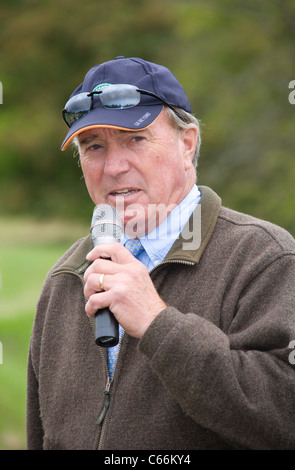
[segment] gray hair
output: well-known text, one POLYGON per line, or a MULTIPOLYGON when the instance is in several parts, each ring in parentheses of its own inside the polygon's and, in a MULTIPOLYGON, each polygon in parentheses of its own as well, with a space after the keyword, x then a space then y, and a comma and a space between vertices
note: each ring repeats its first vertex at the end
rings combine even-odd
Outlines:
MULTIPOLYGON (((193 115, 189 113, 178 107, 174 107, 173 110, 167 106, 164 106, 165 111, 168 119, 170 123, 176 132, 180 132, 192 126, 192 125, 196 127, 198 132, 197 143, 194 156, 192 162, 196 169, 197 167, 200 150, 201 142, 200 121, 193 115)), ((72 144, 74 145, 75 151, 79 152, 79 141, 77 136, 73 139, 72 144)))
POLYGON ((200 150, 201 140, 200 121, 193 115, 189 113, 178 107, 174 107, 173 110, 167 106, 165 107, 166 114, 172 126, 178 132, 180 132, 192 126, 192 125, 196 127, 198 132, 197 143, 194 156, 192 162, 196 169, 197 167, 200 150))

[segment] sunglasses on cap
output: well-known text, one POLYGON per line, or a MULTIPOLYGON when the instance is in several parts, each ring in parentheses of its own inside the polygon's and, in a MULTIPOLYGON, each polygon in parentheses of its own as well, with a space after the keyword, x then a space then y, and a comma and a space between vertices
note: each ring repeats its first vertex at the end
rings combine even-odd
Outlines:
POLYGON ((155 94, 146 90, 140 89, 133 85, 125 84, 107 85, 101 90, 90 92, 82 92, 70 98, 66 104, 62 112, 63 118, 66 124, 70 127, 78 120, 84 117, 93 109, 94 95, 98 95, 102 106, 107 109, 118 110, 131 108, 137 106, 141 100, 141 95, 147 95, 157 99, 170 108, 177 114, 175 108, 167 103, 167 102, 155 94))

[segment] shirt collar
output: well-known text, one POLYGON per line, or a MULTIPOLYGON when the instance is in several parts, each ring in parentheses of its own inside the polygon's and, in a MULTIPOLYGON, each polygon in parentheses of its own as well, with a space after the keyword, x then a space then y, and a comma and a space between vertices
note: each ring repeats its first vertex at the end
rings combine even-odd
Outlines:
MULTIPOLYGON (((145 251, 139 258, 142 261, 150 268, 154 267, 162 261, 181 232, 199 201, 201 196, 200 192, 196 184, 194 185, 186 197, 172 210, 168 216, 162 223, 149 233, 140 239, 145 251)), ((121 240, 121 243, 125 244, 128 238, 124 233, 121 240)))

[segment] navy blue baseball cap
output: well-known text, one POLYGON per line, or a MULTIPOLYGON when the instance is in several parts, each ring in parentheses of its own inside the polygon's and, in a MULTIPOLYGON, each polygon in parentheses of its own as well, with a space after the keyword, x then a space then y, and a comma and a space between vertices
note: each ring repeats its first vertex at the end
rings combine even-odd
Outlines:
POLYGON ((109 61, 95 66, 88 71, 83 81, 74 91, 67 102, 63 111, 64 118, 70 128, 61 146, 61 150, 65 150, 74 137, 87 130, 95 128, 104 127, 134 131, 143 129, 148 127, 157 119, 165 104, 171 107, 178 107, 190 113, 191 107, 188 99, 182 87, 172 72, 166 67, 134 57, 126 58, 121 56, 109 61), (136 105, 121 107, 114 105, 105 108, 102 97, 104 90, 110 90, 117 87, 106 88, 112 85, 128 85, 132 89, 136 89, 135 94, 139 97, 136 105), (70 111, 71 104, 85 97, 91 103, 86 112, 70 111))

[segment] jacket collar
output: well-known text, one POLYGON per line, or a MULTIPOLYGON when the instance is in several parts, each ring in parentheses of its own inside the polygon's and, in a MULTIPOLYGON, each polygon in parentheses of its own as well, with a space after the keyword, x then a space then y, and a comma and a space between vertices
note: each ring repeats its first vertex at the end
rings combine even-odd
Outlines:
POLYGON ((186 261, 194 264, 199 262, 202 255, 213 233, 218 217, 221 205, 221 199, 215 192, 208 187, 204 186, 198 186, 201 193, 201 199, 195 210, 184 229, 169 251, 165 259, 171 261, 186 261))
MULTIPOLYGON (((221 200, 217 194, 207 186, 198 186, 201 193, 201 200, 188 222, 180 237, 176 240, 165 258, 164 262, 182 261, 194 264, 198 263, 211 237, 215 227, 221 205, 221 200), (199 229, 199 221, 201 220, 200 238, 196 233, 199 229), (191 241, 188 235, 194 233, 191 241)), ((82 275, 91 263, 86 260, 86 255, 93 249, 93 245, 90 234, 84 238, 76 249, 63 264, 56 268, 53 274, 57 274, 63 272, 71 272, 78 275, 82 275)))

